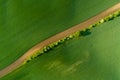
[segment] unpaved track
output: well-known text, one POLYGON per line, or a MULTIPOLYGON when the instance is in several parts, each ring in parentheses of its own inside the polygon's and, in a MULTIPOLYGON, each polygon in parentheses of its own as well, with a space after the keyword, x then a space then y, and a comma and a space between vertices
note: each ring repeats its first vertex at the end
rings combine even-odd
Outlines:
POLYGON ((29 58, 28 57, 32 56, 33 53, 41 49, 46 46, 59 40, 64 38, 65 37, 66 37, 74 33, 74 32, 82 30, 95 23, 99 21, 109 15, 119 10, 120 10, 120 3, 116 4, 116 5, 101 13, 89 19, 88 20, 81 23, 77 25, 72 27, 73 28, 69 28, 69 29, 64 31, 60 33, 55 35, 55 36, 49 38, 33 47, 29 50, 22 56, 13 63, 0 71, 0 78, 4 76, 13 71, 22 65, 24 61, 25 61, 29 58))

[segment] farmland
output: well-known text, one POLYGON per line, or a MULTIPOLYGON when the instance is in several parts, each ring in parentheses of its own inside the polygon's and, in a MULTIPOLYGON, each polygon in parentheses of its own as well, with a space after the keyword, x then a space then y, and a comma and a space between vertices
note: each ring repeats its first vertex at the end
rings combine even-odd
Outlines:
MULTIPOLYGON (((2 12, 0 18, 1 20, 0 25, 0 38, 1 36, 0 43, 0 53, 1 51, 0 58, 0 69, 4 68, 16 60, 34 45, 46 39, 79 23, 86 20, 91 17, 96 15, 106 9, 120 1, 116 0, 112 1, 104 0, 102 3, 100 0, 96 0, 88 1, 76 0, 72 0, 68 1, 60 0, 57 1, 53 0, 53 4, 51 1, 51 5, 48 4, 50 3, 43 0, 40 3, 39 0, 35 0, 38 2, 34 2, 34 0, 23 2, 19 0, 15 0, 11 1, 9 0, 7 1, 1 1, 0 4, 3 4, 0 8, 2 12), (101 3, 102 4, 98 5, 97 4, 101 3), (92 4, 90 3, 93 2, 92 4)), ((117 18, 109 22, 107 22, 91 30, 91 34, 90 35, 75 39, 69 41, 59 46, 47 53, 32 60, 32 61, 1 79, 2 80, 34 80, 38 79, 45 80, 52 80, 57 77, 57 80, 67 80, 71 79, 72 80, 74 79, 79 80, 79 79, 92 80, 100 79, 105 80, 109 79, 110 80, 119 80, 119 54, 119 33, 120 17, 117 18)))

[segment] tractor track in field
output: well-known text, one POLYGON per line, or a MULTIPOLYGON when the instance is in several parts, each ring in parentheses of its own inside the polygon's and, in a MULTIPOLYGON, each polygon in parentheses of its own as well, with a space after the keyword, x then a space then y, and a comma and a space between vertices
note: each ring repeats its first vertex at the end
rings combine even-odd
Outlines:
POLYGON ((33 53, 41 49, 46 46, 51 44, 59 40, 63 39, 63 38, 68 36, 76 32, 77 31, 78 31, 82 30, 95 23, 101 20, 102 19, 103 19, 107 16, 108 16, 113 13, 119 10, 120 10, 120 3, 117 4, 110 8, 91 18, 81 23, 66 30, 51 37, 47 39, 36 45, 30 49, 22 56, 10 65, 5 68, 1 70, 0 71, 0 78, 4 76, 13 71, 22 65, 24 61, 26 61, 28 58, 29 57, 33 55, 33 53))

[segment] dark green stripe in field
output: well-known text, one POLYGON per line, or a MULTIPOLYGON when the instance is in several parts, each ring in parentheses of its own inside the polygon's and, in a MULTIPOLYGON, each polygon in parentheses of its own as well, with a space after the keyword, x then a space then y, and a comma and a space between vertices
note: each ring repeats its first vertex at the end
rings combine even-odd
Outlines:
POLYGON ((38 57, 15 71, 1 79, 2 80, 46 80, 120 80, 120 53, 119 55, 120 49, 120 36, 119 38, 120 30, 120 17, 118 17, 111 21, 105 23, 99 26, 92 29, 90 35, 87 35, 83 37, 73 39, 55 48, 49 52, 39 57, 38 57))
POLYGON ((103 1, 99 0, 89 0, 91 1, 85 0, 51 0, 53 1, 47 0, 0 0, 0 69, 2 69, 10 64, 20 57, 22 55, 33 46, 38 43, 60 32, 65 30, 72 26, 81 22, 93 16, 119 2, 119 0, 110 1, 106 0, 103 1))

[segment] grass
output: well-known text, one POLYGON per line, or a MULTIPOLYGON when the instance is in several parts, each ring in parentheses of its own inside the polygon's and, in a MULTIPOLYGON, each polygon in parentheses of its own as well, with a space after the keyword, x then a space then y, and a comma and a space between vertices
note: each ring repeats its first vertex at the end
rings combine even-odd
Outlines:
POLYGON ((72 26, 77 24, 89 18, 117 3, 118 2, 120 1, 116 0, 113 2, 107 1, 109 0, 104 0, 101 4, 96 7, 93 7, 100 2, 102 1, 98 0, 98 1, 95 0, 89 1, 85 2, 87 1, 77 0, 72 1, 74 0, 67 1, 61 0, 55 1, 55 0, 49 4, 48 0, 43 1, 45 0, 38 1, 40 0, 33 1, 35 0, 27 1, 29 0, 24 1, 18 0, 14 0, 10 1, 10 0, 7 1, 1 0, 0 4, 0 9, 2 13, 0 13, 1 17, 0 15, 1 22, 0 20, 0 45, 0 52, 1 52, 0 56, 0 60, 1 64, 0 65, 0 69, 2 69, 10 64, 20 57, 22 55, 33 46, 38 43, 60 32, 65 30, 72 26), (85 3, 88 6, 84 6, 85 3), (95 2, 91 4, 92 1, 95 2), (108 3, 107 5, 105 4, 108 3))
MULTIPOLYGON (((33 46, 38 43, 62 31, 87 19, 110 7, 118 2, 120 1, 118 0, 111 1, 105 0, 101 2, 101 0, 90 0, 92 1, 84 0, 71 0, 67 1, 61 0, 54 0, 51 2, 48 0, 23 0, 25 1, 19 0, 1 0, 0 3, 0 20, 1 18, 0 25, 0 53, 1 51, 0 58, 0 69, 2 69, 10 64, 20 57, 22 55, 33 46)), ((51 71, 47 74, 44 69, 46 69, 43 67, 42 66, 41 67, 42 63, 40 68, 44 70, 39 71, 44 73, 44 74, 41 73, 43 76, 40 77, 36 75, 36 77, 31 75, 34 75, 30 73, 28 74, 30 68, 29 68, 22 73, 22 68, 19 69, 21 69, 21 73, 19 71, 17 72, 21 74, 16 75, 9 79, 13 80, 23 78, 22 80, 29 79, 33 80, 36 78, 44 78, 46 73, 49 79, 50 77, 49 76, 51 73, 51 71), (25 77, 20 76, 22 75, 25 75, 25 77)), ((40 61, 36 59, 35 63, 30 63, 25 66, 26 68, 33 64, 35 64, 37 65, 33 67, 39 66, 37 63, 40 61)), ((48 54, 46 54, 42 61, 49 61, 49 57, 53 58, 48 54)), ((68 53, 65 50, 68 49, 68 51, 70 54, 70 46, 69 49, 68 48, 64 49, 64 51, 62 50, 63 52, 68 53)), ((56 73, 53 74, 55 75, 51 77, 52 80, 54 77, 58 77, 57 75, 59 72, 56 73)), ((38 72, 33 72, 38 73, 39 69, 38 68, 36 68, 34 69, 38 72)), ((75 75, 72 76, 69 76, 69 78, 73 79, 75 75)), ((68 60, 65 62, 69 61, 67 64, 71 63, 70 62, 69 59, 65 59, 68 60)), ((75 42, 73 41, 70 43, 72 44, 75 42)), ((70 58, 73 56, 66 56, 70 58)), ((4 80, 8 79, 8 77, 5 78, 4 80)), ((114 25, 116 23, 113 23, 113 27, 114 25)), ((11 75, 14 74, 16 73, 12 73, 11 75)), ((41 62, 41 61, 39 62, 43 63, 45 62, 41 62)), ((77 75, 79 75, 79 71, 78 73, 77 75)), ((108 25, 109 27, 108 23, 106 26, 108 25)), ((66 77, 67 80, 68 77, 66 77)), ((101 34, 103 33, 98 33, 101 34)), ((59 49, 58 52, 60 51, 59 49)))
POLYGON ((119 56, 120 55, 119 52, 120 44, 119 40, 120 40, 119 34, 120 26, 119 28, 120 22, 120 17, 116 18, 113 21, 107 22, 91 30, 91 34, 83 37, 79 38, 72 39, 48 52, 48 53, 34 59, 30 62, 7 76, 6 76, 0 80, 5 80, 9 79, 14 80, 19 78, 19 80, 36 80, 40 79, 45 80, 55 80, 53 79, 62 80, 74 80, 72 79, 78 80, 82 79, 87 80, 118 80, 120 79, 119 74, 120 74, 119 67, 120 66, 119 61, 120 61, 119 56))

